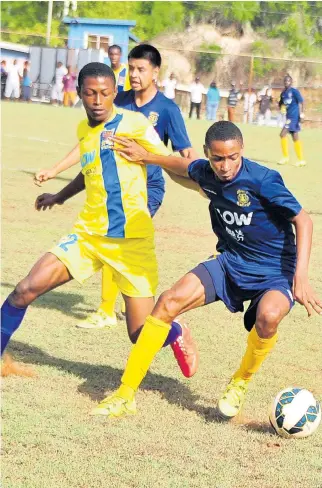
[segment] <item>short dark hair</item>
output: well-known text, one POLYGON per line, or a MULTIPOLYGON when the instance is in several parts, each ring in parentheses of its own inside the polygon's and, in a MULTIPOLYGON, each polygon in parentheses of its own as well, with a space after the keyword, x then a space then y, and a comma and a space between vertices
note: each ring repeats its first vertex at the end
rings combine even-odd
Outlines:
POLYGON ((231 122, 227 121, 219 121, 210 126, 206 133, 205 140, 205 146, 210 147, 211 142, 217 140, 217 141, 238 140, 243 146, 243 138, 242 134, 240 130, 236 125, 231 122))
POLYGON ((78 85, 80 89, 86 77, 92 77, 96 78, 102 76, 100 77, 112 78, 114 86, 116 82, 115 80, 115 76, 112 69, 107 65, 103 63, 97 62, 92 62, 85 65, 80 71, 78 77, 78 85))
POLYGON ((128 59, 145 59, 149 61, 154 67, 161 67, 161 57, 160 53, 154 46, 147 44, 140 44, 132 49, 128 55, 128 59))
POLYGON ((118 45, 115 44, 110 46, 109 45, 108 52, 113 49, 117 49, 121 52, 119 53, 122 53, 122 48, 118 45))

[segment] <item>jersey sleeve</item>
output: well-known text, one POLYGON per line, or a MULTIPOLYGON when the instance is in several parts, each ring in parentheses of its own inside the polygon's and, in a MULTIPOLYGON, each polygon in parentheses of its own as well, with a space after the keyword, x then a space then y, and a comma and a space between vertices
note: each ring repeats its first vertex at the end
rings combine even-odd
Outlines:
POLYGON ((128 91, 131 90, 131 86, 129 76, 129 70, 127 66, 126 73, 124 87, 124 91, 128 91))
POLYGON ((285 219, 289 220, 298 215, 302 208, 299 203, 293 195, 286 187, 280 174, 273 170, 269 170, 263 180, 260 189, 260 195, 266 202, 268 207, 279 214, 281 214, 285 219))
POLYGON ((169 156, 171 153, 166 147, 161 140, 151 123, 143 114, 135 113, 136 118, 132 134, 128 136, 131 137, 149 152, 153 154, 160 155, 169 156))
POLYGON ((174 102, 169 109, 169 121, 168 128, 167 132, 172 144, 173 151, 180 151, 192 147, 191 143, 189 139, 183 118, 179 108, 174 102))
POLYGON ((188 166, 188 174, 191 179, 196 182, 201 186, 203 180, 204 181, 206 177, 206 172, 208 165, 208 160, 199 159, 194 161, 188 166))
POLYGON ((303 98, 301 94, 298 89, 293 89, 293 93, 298 103, 302 103, 304 102, 303 98))
POLYGON ((83 139, 86 134, 87 128, 88 130, 88 125, 86 120, 84 120, 80 122, 77 127, 77 137, 78 141, 82 141, 80 140, 83 139))

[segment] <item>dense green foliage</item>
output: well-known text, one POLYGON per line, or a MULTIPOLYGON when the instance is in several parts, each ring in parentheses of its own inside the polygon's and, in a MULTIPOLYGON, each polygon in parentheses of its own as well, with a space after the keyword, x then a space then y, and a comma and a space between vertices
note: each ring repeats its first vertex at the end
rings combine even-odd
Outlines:
MULTIPOLYGON (((160 33, 169 30, 179 30, 195 23, 210 23, 218 27, 234 26, 236 31, 242 34, 245 27, 250 25, 256 32, 272 38, 282 38, 290 54, 296 56, 314 56, 322 46, 322 2, 316 1, 300 2, 286 1, 282 2, 254 1, 250 2, 238 1, 201 2, 189 1, 159 2, 147 1, 127 2, 79 1, 76 12, 71 14, 82 17, 125 19, 133 19, 138 23, 133 32, 142 40, 148 40, 160 33)), ((24 1, 1 2, 2 20, 2 29, 22 33, 32 33, 44 36, 46 32, 46 25, 48 2, 24 1)), ((64 40, 57 37, 67 37, 67 27, 62 23, 63 11, 63 2, 54 2, 52 30, 52 45, 63 45, 64 40)), ((34 44, 45 44, 44 37, 31 37, 21 34, 3 34, 3 39, 15 42, 34 44)))

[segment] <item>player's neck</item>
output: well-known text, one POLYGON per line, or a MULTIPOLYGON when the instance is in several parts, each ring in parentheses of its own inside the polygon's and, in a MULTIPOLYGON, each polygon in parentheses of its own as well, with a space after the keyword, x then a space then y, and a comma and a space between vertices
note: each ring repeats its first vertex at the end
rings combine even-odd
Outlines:
POLYGON ((136 92, 135 93, 135 102, 138 107, 140 107, 147 104, 148 103, 154 98, 158 91, 155 85, 153 84, 147 88, 143 90, 136 92))
POLYGON ((121 66, 122 63, 120 62, 116 65, 111 65, 113 71, 117 71, 121 66))

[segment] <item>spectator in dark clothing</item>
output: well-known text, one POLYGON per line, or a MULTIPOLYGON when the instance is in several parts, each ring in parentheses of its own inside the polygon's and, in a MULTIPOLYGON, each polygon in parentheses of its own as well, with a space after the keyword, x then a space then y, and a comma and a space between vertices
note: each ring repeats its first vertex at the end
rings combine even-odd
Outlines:
POLYGON ((238 90, 237 91, 235 82, 232 82, 227 101, 228 116, 228 120, 231 122, 235 122, 235 109, 239 99, 240 99, 240 94, 238 90))

